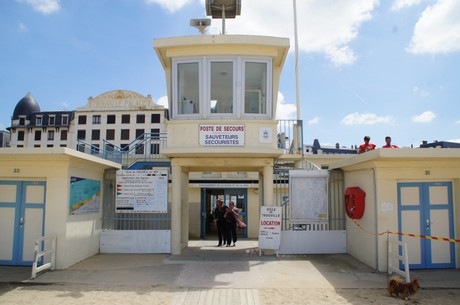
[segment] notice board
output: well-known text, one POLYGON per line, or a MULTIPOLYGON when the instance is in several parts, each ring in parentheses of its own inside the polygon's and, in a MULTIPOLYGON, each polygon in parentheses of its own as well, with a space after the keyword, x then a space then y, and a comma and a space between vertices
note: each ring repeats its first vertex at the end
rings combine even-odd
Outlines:
POLYGON ((168 170, 164 169, 159 170, 118 170, 116 178, 116 204, 115 209, 117 213, 167 213, 168 191, 168 170))
POLYGON ((328 220, 328 170, 289 170, 289 199, 290 221, 295 222, 303 222, 326 221, 328 220))

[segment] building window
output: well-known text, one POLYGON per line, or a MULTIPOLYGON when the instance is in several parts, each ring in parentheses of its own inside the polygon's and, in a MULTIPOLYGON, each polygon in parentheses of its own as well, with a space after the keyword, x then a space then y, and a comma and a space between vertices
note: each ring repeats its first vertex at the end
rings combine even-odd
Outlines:
POLYGON ((54 145, 52 144, 47 144, 47 147, 50 148, 54 147, 54 145))
POLYGON ((41 126, 42 124, 42 117, 36 117, 36 124, 37 126, 41 126))
POLYGON ((40 130, 36 130, 35 132, 34 139, 36 141, 40 141, 41 139, 41 132, 40 130))
POLYGON ((65 144, 60 144, 60 147, 67 147, 67 145, 65 144))
POLYGON ((144 144, 138 144, 136 145, 135 154, 144 154, 144 144))
POLYGON ((20 117, 19 120, 19 126, 24 126, 25 124, 25 118, 24 117, 20 117))
POLYGON ((145 114, 137 114, 136 117, 136 122, 137 124, 141 124, 145 123, 145 114))
POLYGON ((121 144, 120 146, 121 150, 125 152, 129 151, 129 144, 121 144))
POLYGON ((49 125, 55 125, 55 116, 49 116, 49 125))
POLYGON ((122 117, 122 124, 129 124, 130 122, 130 115, 128 114, 123 114, 122 117))
POLYGON ((34 148, 39 148, 42 146, 39 144, 34 144, 34 148))
POLYGON ((116 122, 116 116, 114 115, 107 115, 107 124, 115 124, 116 122))
POLYGON ((172 117, 180 119, 201 118, 209 119, 226 118, 235 118, 268 119, 272 117, 272 94, 270 89, 272 85, 272 60, 267 58, 227 57, 220 58, 214 57, 206 57, 193 59, 173 59, 172 78, 172 104, 172 117))
POLYGON ((93 115, 92 120, 92 124, 101 124, 101 115, 93 115))
POLYGON ((91 140, 100 140, 100 130, 92 130, 91 140))
POLYGON ((49 132, 48 130, 47 136, 47 140, 49 141, 53 141, 54 139, 54 132, 55 131, 51 130, 49 132))
POLYGON ((86 130, 78 130, 77 133, 77 140, 85 140, 86 136, 86 130))
POLYGON ((92 145, 91 146, 91 154, 99 154, 100 150, 100 148, 98 144, 94 144, 92 145))
POLYGON ((68 136, 68 131, 66 130, 61 130, 60 136, 60 140, 62 141, 66 141, 68 136))
POLYGON ((211 62, 210 71, 210 96, 209 113, 233 113, 233 93, 234 87, 233 66, 234 66, 233 62, 211 62))
POLYGON ((267 114, 267 104, 265 98, 267 95, 267 64, 263 62, 245 62, 244 69, 244 113, 247 114, 267 114))
POLYGON ((78 124, 81 125, 85 125, 86 123, 86 119, 87 119, 86 115, 79 115, 78 118, 78 124))
POLYGON ((152 144, 150 145, 151 153, 152 154, 156 155, 160 153, 160 147, 158 143, 154 143, 156 144, 152 144))
POLYGON ((24 141, 25 135, 24 131, 18 131, 17 136, 17 141, 24 141))
POLYGON ((130 130, 128 129, 123 129, 122 128, 121 133, 120 139, 123 140, 129 140, 129 134, 130 130))
POLYGON ((107 129, 106 132, 106 140, 115 140, 115 130, 113 129, 107 129))
POLYGON ((152 114, 151 117, 151 123, 160 123, 161 118, 160 114, 152 114))
POLYGON ((62 118, 62 125, 68 125, 68 116, 67 115, 63 115, 62 118))
POLYGON ((137 139, 142 136, 145 132, 144 129, 136 129, 136 137, 135 135, 136 139, 137 139))
POLYGON ((160 137, 160 129, 151 129, 151 138, 154 139, 159 139, 160 137))
POLYGON ((200 90, 200 85, 199 81, 200 79, 199 66, 199 62, 186 62, 182 63, 177 63, 177 76, 176 97, 178 100, 178 114, 196 114, 200 112, 199 106, 199 102, 200 98, 199 94, 200 90))

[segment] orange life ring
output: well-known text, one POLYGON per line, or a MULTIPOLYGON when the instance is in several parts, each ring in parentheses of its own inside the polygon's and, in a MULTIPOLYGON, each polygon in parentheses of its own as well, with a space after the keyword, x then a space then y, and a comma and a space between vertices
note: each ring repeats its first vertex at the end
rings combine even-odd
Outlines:
POLYGON ((345 199, 344 203, 347 216, 353 219, 360 219, 364 215, 365 205, 365 199, 366 193, 358 187, 350 187, 345 190, 345 199))

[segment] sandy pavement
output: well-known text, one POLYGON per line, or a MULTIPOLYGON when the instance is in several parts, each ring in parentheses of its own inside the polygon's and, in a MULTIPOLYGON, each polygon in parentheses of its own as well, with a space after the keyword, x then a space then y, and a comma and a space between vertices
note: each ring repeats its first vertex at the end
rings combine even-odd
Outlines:
POLYGON ((370 289, 335 289, 331 288, 317 289, 288 289, 284 288, 280 289, 269 288, 252 289, 234 288, 229 289, 217 288, 189 288, 159 285, 155 286, 131 286, 72 284, 66 284, 26 285, 0 284, 0 304, 16 305, 29 304, 39 305, 84 304, 107 305, 138 304, 172 304, 176 305, 189 304, 208 304, 231 305, 245 304, 260 305, 300 304, 304 305, 339 304, 361 305, 376 304, 398 304, 451 305, 460 303, 460 289, 422 289, 408 301, 388 296, 386 290, 378 288, 370 289))

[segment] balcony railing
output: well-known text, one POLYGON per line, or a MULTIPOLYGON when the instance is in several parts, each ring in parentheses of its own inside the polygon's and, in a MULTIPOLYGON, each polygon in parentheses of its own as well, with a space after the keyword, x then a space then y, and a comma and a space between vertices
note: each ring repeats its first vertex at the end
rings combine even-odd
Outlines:
POLYGON ((278 144, 278 148, 283 149, 286 154, 303 154, 303 124, 302 120, 278 120, 277 132, 278 144))

